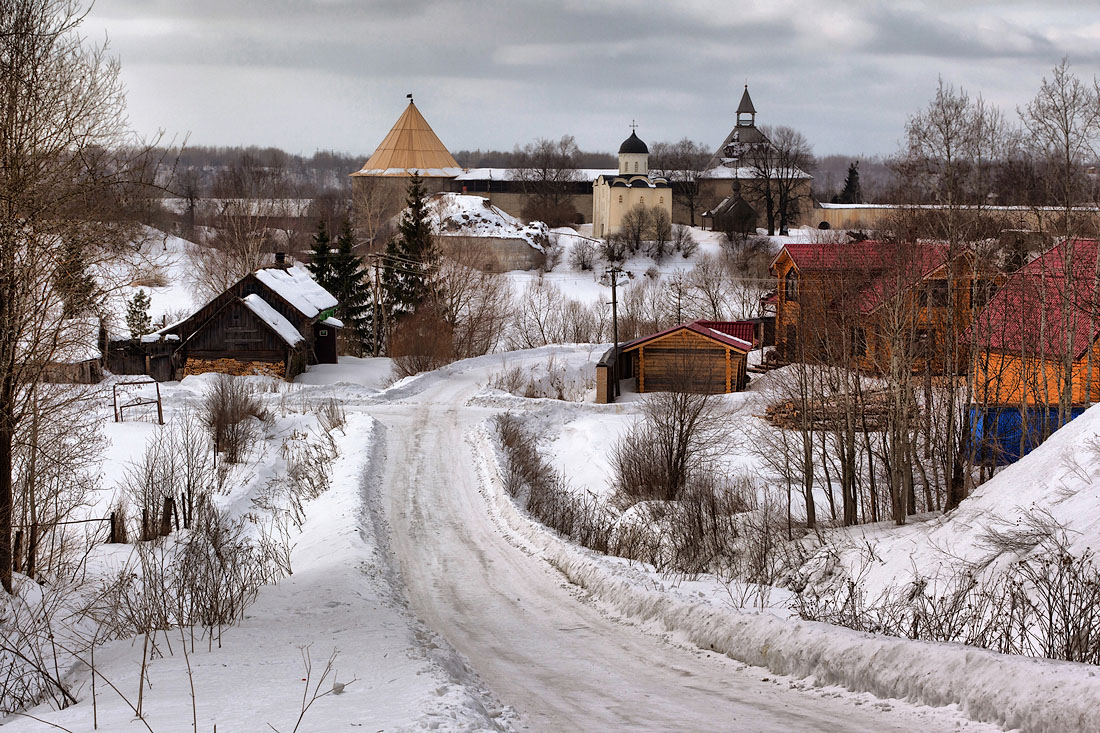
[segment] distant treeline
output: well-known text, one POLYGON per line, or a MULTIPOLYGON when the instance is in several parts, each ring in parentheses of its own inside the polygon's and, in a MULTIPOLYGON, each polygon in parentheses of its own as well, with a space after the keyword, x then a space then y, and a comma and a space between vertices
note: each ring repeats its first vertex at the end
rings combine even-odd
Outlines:
MULTIPOLYGON (((526 153, 520 150, 506 151, 487 150, 483 151, 479 149, 474 151, 463 150, 452 153, 455 159, 463 168, 513 168, 522 167, 522 159, 526 153)), ((615 168, 619 165, 617 155, 609 152, 578 151, 574 156, 577 166, 581 168, 615 168)))
MULTIPOLYGON (((182 196, 189 185, 199 197, 260 194, 253 185, 242 185, 241 171, 264 172, 267 182, 276 182, 285 195, 303 198, 351 191, 349 174, 359 169, 369 157, 369 153, 350 154, 321 149, 309 156, 292 154, 275 147, 243 146, 189 146, 181 152, 173 152, 166 157, 167 162, 179 161, 170 189, 182 196)), ((818 158, 814 184, 815 196, 822 201, 830 201, 842 189, 851 163, 857 162, 864 201, 872 202, 887 200, 895 188, 895 176, 882 156, 831 155, 818 158)), ((466 168, 512 168, 521 166, 523 151, 479 150, 458 150, 452 154, 460 166, 466 168)), ((578 151, 574 164, 583 168, 613 168, 617 166, 617 156, 610 152, 578 151)))

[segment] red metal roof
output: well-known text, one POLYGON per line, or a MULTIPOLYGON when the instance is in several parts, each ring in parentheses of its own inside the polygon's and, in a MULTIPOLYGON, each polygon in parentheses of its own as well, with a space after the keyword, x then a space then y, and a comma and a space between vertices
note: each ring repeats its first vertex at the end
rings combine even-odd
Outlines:
POLYGON ((1100 246, 1096 240, 1077 239, 1064 241, 1013 274, 995 294, 976 320, 978 343, 983 347, 1055 359, 1069 352, 1075 361, 1081 358, 1100 334, 1100 290, 1097 286, 1097 265, 1100 246))
POLYGON ((681 324, 665 329, 657 333, 639 338, 622 345, 619 349, 624 352, 643 345, 649 342, 682 329, 687 329, 743 352, 749 352, 755 345, 755 326, 752 322, 742 321, 734 322, 700 320, 681 324), (747 339, 741 336, 747 334, 747 339))
POLYGON ((823 272, 856 274, 862 282, 848 282, 846 287, 859 287, 858 301, 861 312, 869 314, 890 298, 922 280, 946 263, 950 252, 949 246, 942 244, 895 243, 866 240, 848 243, 788 243, 772 261, 772 268, 785 251, 800 273, 823 272))

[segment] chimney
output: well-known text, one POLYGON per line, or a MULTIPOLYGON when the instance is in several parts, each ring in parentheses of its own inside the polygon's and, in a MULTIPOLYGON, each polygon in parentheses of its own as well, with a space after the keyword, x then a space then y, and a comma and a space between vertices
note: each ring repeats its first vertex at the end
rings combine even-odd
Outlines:
POLYGON ((289 266, 285 252, 274 252, 274 263, 272 267, 276 269, 288 269, 289 266))

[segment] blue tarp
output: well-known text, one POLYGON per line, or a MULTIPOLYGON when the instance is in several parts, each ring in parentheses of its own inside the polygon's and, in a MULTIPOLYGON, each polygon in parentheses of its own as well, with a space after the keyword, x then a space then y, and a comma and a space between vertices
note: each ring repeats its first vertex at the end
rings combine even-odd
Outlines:
MULTIPOLYGON (((1057 407, 1036 406, 1023 409, 1019 407, 1002 406, 982 408, 977 406, 970 407, 971 434, 971 448, 974 462, 983 462, 1004 465, 1013 463, 1036 448, 1059 427, 1057 407)), ((1072 407, 1068 419, 1074 419, 1083 413, 1087 407, 1072 407)))

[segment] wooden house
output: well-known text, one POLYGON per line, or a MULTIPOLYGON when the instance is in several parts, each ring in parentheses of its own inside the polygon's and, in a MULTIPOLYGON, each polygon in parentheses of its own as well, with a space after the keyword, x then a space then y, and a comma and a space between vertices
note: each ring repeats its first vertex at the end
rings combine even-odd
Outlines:
POLYGON ((344 325, 333 316, 338 300, 316 283, 304 268, 278 265, 249 274, 184 320, 143 339, 142 347, 159 356, 170 352, 171 374, 176 377, 212 371, 236 374, 264 374, 290 379, 305 370, 308 364, 337 362, 336 330, 344 325))
POLYGON ((987 405, 1056 405, 1060 403, 1081 406, 1100 401, 1100 293, 1096 271, 1100 249, 1096 240, 1065 240, 1010 276, 977 317, 970 335, 978 347, 972 383, 975 400, 987 405))
POLYGON ((965 368, 965 351, 953 348, 971 318, 974 276, 970 252, 962 251, 953 257, 947 245, 865 241, 845 243, 790 243, 774 259, 770 267, 778 285, 773 301, 776 317, 776 354, 781 361, 814 361, 852 364, 871 371, 887 371, 896 348, 903 348, 914 371, 957 372, 965 368), (949 364, 948 353, 955 353, 955 364, 949 364))
POLYGON ((750 322, 726 322, 698 320, 676 326, 657 333, 636 339, 620 346, 617 356, 612 354, 597 365, 597 402, 612 402, 610 369, 613 361, 617 361, 619 379, 634 378, 637 392, 642 393, 673 390, 717 394, 743 390, 747 384, 747 355, 756 345, 757 324, 750 322))

